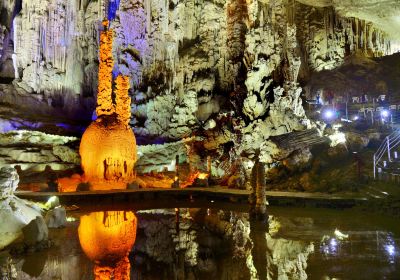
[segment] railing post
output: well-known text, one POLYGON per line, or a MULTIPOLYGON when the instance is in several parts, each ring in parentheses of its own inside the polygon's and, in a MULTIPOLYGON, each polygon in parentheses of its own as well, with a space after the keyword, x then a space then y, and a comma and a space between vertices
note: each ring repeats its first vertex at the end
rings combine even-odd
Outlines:
POLYGON ((390 150, 390 140, 389 136, 385 137, 387 138, 387 145, 388 157, 389 163, 391 161, 390 150))
POLYGON ((375 180, 376 178, 376 156, 374 153, 373 160, 373 174, 375 180))

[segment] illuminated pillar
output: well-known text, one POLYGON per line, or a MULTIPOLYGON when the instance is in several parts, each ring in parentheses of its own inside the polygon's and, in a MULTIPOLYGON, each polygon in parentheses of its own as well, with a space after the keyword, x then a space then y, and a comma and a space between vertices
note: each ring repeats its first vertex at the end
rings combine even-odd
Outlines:
POLYGON ((113 98, 112 78, 112 74, 114 63, 112 52, 113 31, 108 29, 108 21, 103 21, 104 30, 100 36, 98 90, 96 111, 98 119, 89 126, 82 136, 79 152, 81 157, 81 165, 84 172, 84 180, 91 183, 90 190, 117 189, 126 189, 126 183, 132 182, 136 175, 134 171, 134 166, 137 159, 136 140, 133 132, 129 124, 131 113, 131 100, 128 94, 130 84, 129 77, 120 75, 115 79, 115 98, 113 98))
POLYGON ((113 33, 112 29, 108 30, 108 26, 109 22, 104 19, 103 24, 104 31, 101 32, 100 36, 99 59, 98 84, 97 105, 96 109, 96 113, 98 117, 105 115, 109 115, 113 114, 115 110, 114 106, 112 102, 112 71, 114 66, 114 62, 112 54, 113 33))
POLYGON ((128 126, 129 124, 130 119, 131 115, 131 99, 128 94, 129 86, 129 77, 127 76, 118 75, 115 81, 116 85, 115 94, 115 110, 117 115, 118 121, 128 126))

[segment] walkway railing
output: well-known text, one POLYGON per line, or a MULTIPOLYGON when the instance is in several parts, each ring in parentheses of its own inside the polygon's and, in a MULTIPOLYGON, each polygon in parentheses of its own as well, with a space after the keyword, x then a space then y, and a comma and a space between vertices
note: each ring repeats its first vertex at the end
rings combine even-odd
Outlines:
POLYGON ((378 175, 376 174, 381 172, 383 168, 387 167, 387 164, 393 161, 393 158, 397 160, 397 151, 393 151, 400 145, 400 132, 399 130, 395 130, 394 132, 387 136, 381 145, 375 153, 373 157, 373 168, 374 178, 378 177, 376 176, 378 175))

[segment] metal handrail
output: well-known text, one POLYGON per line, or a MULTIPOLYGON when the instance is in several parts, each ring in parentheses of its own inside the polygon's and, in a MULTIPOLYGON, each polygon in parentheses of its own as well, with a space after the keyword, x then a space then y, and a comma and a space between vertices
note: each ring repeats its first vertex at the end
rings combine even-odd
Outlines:
POLYGON ((385 137, 385 139, 380 146, 373 156, 373 168, 374 178, 376 178, 376 171, 377 167, 382 167, 381 163, 380 162, 383 157, 386 153, 387 151, 387 157, 389 162, 392 162, 391 156, 391 152, 392 150, 400 145, 400 131, 396 130, 389 135, 385 137))

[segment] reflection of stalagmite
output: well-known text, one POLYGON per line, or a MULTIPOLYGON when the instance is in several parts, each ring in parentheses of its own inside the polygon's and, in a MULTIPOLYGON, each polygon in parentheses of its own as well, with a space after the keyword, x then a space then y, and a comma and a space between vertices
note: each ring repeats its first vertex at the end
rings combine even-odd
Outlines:
POLYGON ((81 246, 87 257, 95 263, 94 272, 96 280, 108 279, 117 279, 126 280, 130 279, 130 265, 128 257, 130 251, 136 239, 137 219, 133 212, 115 211, 108 211, 104 212, 95 212, 81 217, 81 221, 78 230, 79 238, 81 246))
POLYGON ((99 118, 89 126, 82 137, 80 148, 81 164, 85 174, 85 181, 90 181, 92 190, 103 189, 107 189, 126 188, 126 184, 133 181, 135 177, 134 166, 137 160, 136 141, 133 131, 129 126, 129 122, 131 114, 130 107, 131 100, 128 94, 129 86, 129 77, 120 75, 116 78, 115 85, 115 99, 112 95, 112 73, 114 62, 112 55, 112 49, 113 31, 107 29, 108 22, 104 20, 103 24, 105 31, 102 32, 100 37, 99 66, 99 81, 96 113, 99 118))
POLYGON ((252 256, 254 267, 257 271, 258 279, 267 279, 267 275, 268 271, 267 272, 268 263, 267 258, 269 258, 270 252, 268 251, 267 244, 266 234, 268 230, 268 224, 258 221, 250 220, 250 229, 251 227, 250 236, 251 240, 253 241, 252 256))

